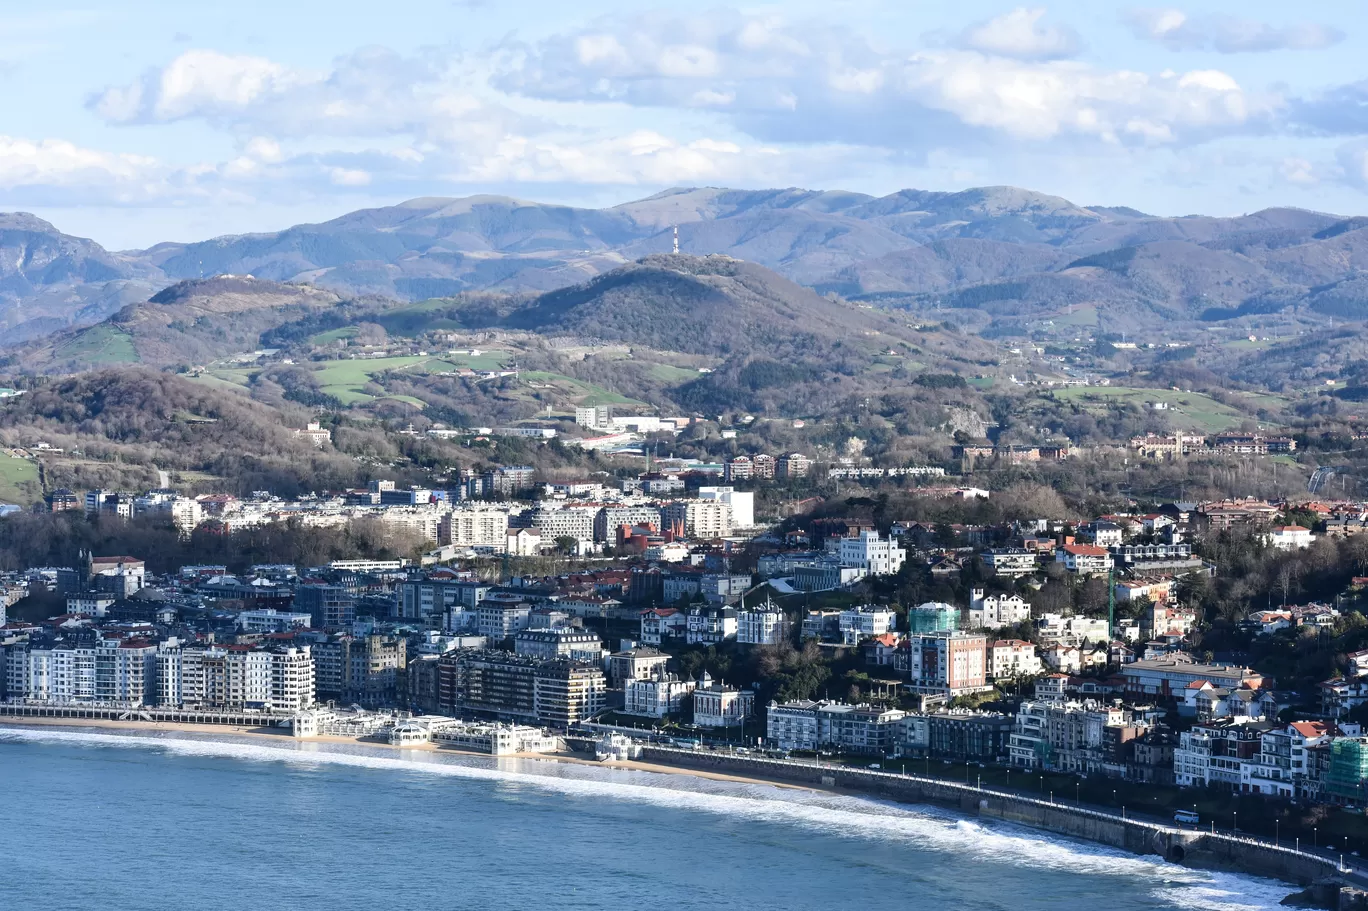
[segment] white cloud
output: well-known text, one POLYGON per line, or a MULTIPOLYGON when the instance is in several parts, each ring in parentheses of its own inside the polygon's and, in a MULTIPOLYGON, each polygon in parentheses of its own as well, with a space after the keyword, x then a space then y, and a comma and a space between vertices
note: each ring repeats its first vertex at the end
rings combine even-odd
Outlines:
POLYGON ((90 98, 87 106, 110 123, 130 125, 199 119, 242 134, 274 137, 410 135, 438 142, 459 135, 467 141, 511 130, 517 118, 509 111, 480 97, 479 85, 472 85, 460 56, 432 48, 408 57, 383 48, 367 47, 337 59, 328 71, 313 72, 294 68, 264 58, 226 55, 210 50, 189 50, 130 85, 110 87, 90 98))
POLYGON ((1180 10, 1171 8, 1139 8, 1126 11, 1124 18, 1137 37, 1160 43, 1173 51, 1212 50, 1224 53, 1259 52, 1281 50, 1310 50, 1328 47, 1342 41, 1345 34, 1335 27, 1311 23, 1301 23, 1279 26, 1227 15, 1216 15, 1191 18, 1180 10))
POLYGON ((1046 11, 1042 8, 1026 8, 1022 7, 969 27, 960 35, 957 44, 962 48, 990 54, 1028 60, 1042 60, 1072 57, 1082 48, 1082 41, 1077 32, 1067 26, 1041 23, 1046 11))
POLYGON ((1065 29, 1042 25, 1043 10, 1022 8, 966 30, 961 42, 978 50, 951 49, 914 53, 880 51, 843 30, 726 14, 686 20, 650 14, 628 21, 603 22, 508 53, 494 79, 501 89, 535 98, 563 102, 608 101, 658 108, 711 107, 729 117, 735 126, 766 141, 798 142, 820 140, 912 149, 935 144, 979 144, 1003 137, 1049 140, 1064 137, 1142 144, 1195 142, 1223 132, 1238 132, 1260 127, 1281 106, 1280 98, 1250 95, 1229 74, 1216 70, 1153 74, 1101 67, 1061 57, 1080 45, 1065 29), (686 47, 704 65, 683 69, 669 65, 671 47, 686 47))
POLYGON ((0 189, 12 198, 26 198, 26 191, 40 188, 57 198, 78 198, 88 202, 122 203, 139 203, 170 198, 180 191, 176 185, 183 176, 150 157, 110 153, 82 147, 60 139, 34 140, 0 135, 0 189))

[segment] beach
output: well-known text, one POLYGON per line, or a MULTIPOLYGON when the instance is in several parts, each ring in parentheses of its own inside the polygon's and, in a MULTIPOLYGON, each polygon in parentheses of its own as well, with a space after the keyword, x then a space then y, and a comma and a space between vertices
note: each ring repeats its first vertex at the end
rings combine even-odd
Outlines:
POLYGON ((671 775, 680 775, 711 780, 802 790, 824 790, 836 793, 837 789, 795 784, 770 779, 631 760, 604 762, 567 752, 547 753, 518 753, 496 756, 482 752, 465 750, 445 744, 392 745, 383 740, 364 737, 324 736, 296 738, 285 728, 139 721, 118 721, 98 719, 42 718, 0 718, 0 728, 75 728, 113 733, 181 733, 249 738, 262 742, 306 744, 310 743, 358 746, 390 751, 447 753, 501 759, 529 760, 586 765, 671 775))

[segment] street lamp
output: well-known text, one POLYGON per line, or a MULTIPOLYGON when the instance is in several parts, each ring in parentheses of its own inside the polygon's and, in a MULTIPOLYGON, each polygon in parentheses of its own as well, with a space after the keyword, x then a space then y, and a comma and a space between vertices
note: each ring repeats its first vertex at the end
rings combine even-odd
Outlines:
POLYGON ((1318 850, 1318 827, 1313 826, 1313 847, 1318 850))
POLYGON ((1280 820, 1275 818, 1275 846, 1279 845, 1280 837, 1280 820))
POLYGON ((1081 802, 1080 794, 1081 784, 1077 779, 1075 783, 1076 791, 1076 804, 1081 802))
POLYGON ((1238 811, 1232 811, 1233 819, 1233 834, 1238 835, 1238 811))

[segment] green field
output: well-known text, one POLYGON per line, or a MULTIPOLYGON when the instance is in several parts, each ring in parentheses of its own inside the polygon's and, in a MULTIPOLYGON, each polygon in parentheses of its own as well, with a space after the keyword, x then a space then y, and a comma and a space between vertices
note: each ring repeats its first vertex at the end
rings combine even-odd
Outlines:
POLYGON ((1247 416, 1200 393, 1185 393, 1166 390, 1129 387, 1105 387, 1094 386, 1069 388, 1055 391, 1052 395, 1063 401, 1075 401, 1081 404, 1096 403, 1100 405, 1108 401, 1123 401, 1143 407, 1145 402, 1163 401, 1169 404, 1169 410, 1165 412, 1175 426, 1207 433, 1217 433, 1238 426, 1247 416))
POLYGON ((354 359, 322 362, 326 365, 315 370, 315 376, 322 392, 335 397, 346 405, 372 400, 376 397, 364 392, 364 386, 373 380, 374 376, 387 371, 411 367, 428 362, 433 358, 418 356, 404 356, 372 359, 354 359))
POLYGON ((560 391, 571 397, 579 399, 578 405, 608 405, 619 404, 644 405, 645 403, 629 398, 594 385, 559 374, 541 371, 525 371, 520 375, 523 379, 531 382, 553 384, 560 391))
POLYGON ((341 328, 316 334, 309 339, 309 344, 317 346, 327 345, 339 340, 355 337, 359 331, 357 327, 353 326, 347 326, 341 328))
POLYGON ((0 502, 5 502, 26 505, 37 502, 42 499, 42 494, 37 463, 28 460, 0 454, 0 502))
POLYGON ((685 368, 666 364, 657 363, 651 365, 650 372, 656 378, 668 383, 683 383, 696 379, 701 376, 696 369, 685 368))
POLYGON ((136 363, 141 360, 134 347, 132 338, 127 332, 107 324, 100 324, 81 332, 66 343, 55 349, 54 356, 58 360, 77 359, 92 365, 102 365, 128 363, 136 363))

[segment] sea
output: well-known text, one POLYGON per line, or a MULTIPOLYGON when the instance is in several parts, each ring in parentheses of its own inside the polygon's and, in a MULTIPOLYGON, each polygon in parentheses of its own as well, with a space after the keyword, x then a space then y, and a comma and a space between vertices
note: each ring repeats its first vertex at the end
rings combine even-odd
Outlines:
POLYGON ((751 911, 805 909, 1029 911, 1064 908, 1270 910, 1295 888, 1272 880, 1193 870, 1015 826, 966 818, 951 812, 796 789, 558 762, 213 735, 0 727, 0 910, 95 909, 102 911, 300 911, 387 911, 391 909, 745 909, 751 911))

